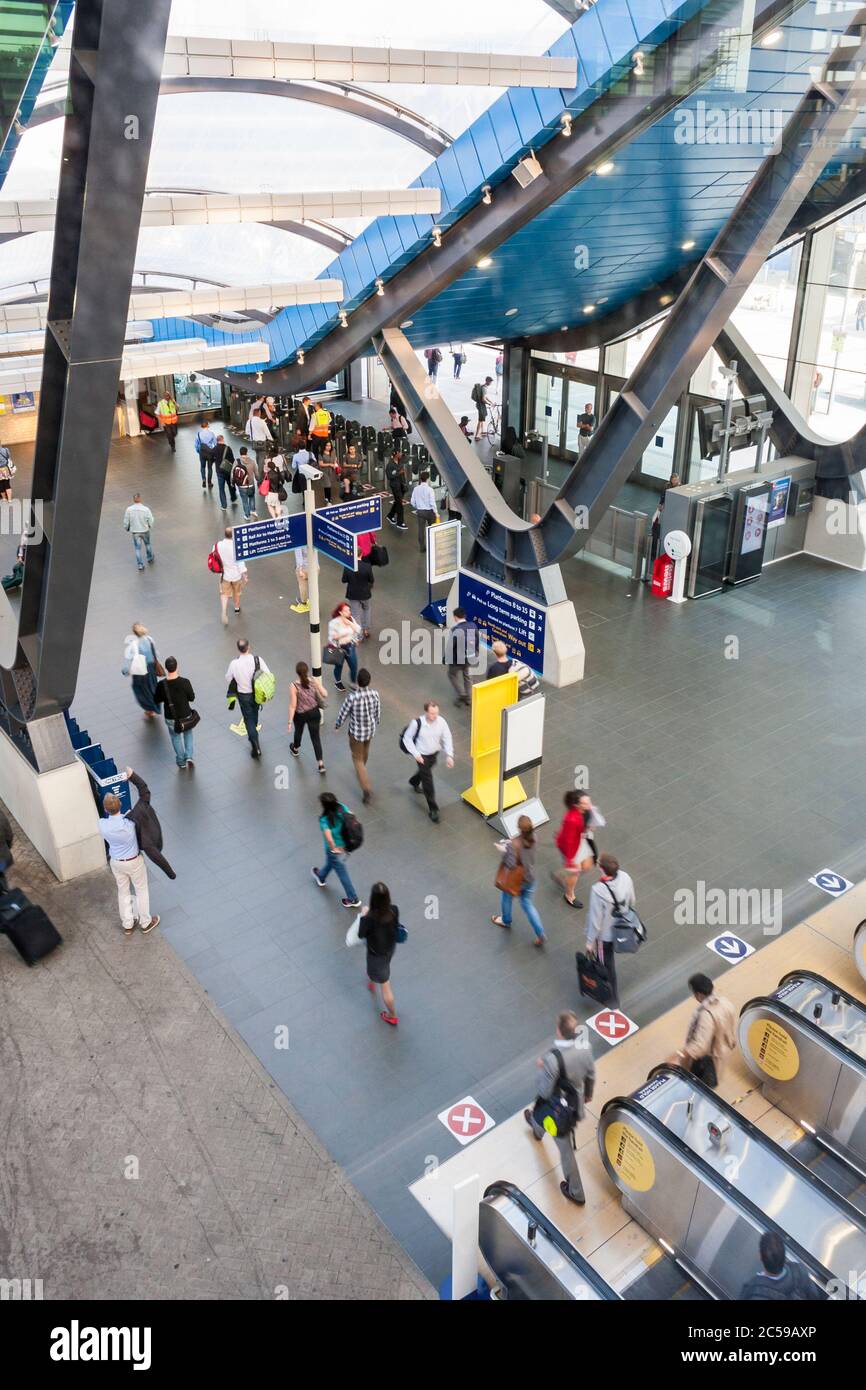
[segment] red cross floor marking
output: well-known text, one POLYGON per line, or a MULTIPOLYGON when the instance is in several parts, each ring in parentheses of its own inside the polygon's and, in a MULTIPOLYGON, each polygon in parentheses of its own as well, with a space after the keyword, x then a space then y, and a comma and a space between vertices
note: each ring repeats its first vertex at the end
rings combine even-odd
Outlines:
POLYGON ((465 1136, 485 1123, 485 1116, 476 1108, 470 1105, 464 1105, 461 1111, 455 1107, 448 1115, 448 1123, 451 1128, 465 1136))
POLYGON ((615 1037, 621 1032, 627 1032, 629 1027, 628 1020, 614 1011, 599 1016, 596 1021, 596 1027, 600 1030, 604 1030, 608 1037, 615 1037))

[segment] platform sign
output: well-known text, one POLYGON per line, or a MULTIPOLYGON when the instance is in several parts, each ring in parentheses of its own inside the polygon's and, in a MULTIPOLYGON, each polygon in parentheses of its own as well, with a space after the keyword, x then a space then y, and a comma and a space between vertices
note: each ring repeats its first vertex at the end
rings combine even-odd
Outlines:
POLYGON ((483 631, 483 635, 488 644, 500 639, 508 645, 509 655, 523 662, 539 674, 543 673, 546 617, 546 610, 512 591, 462 570, 459 576, 459 605, 464 609, 467 619, 476 623, 483 631))
POLYGON ((607 1042, 611 1045, 615 1045, 638 1031, 638 1025, 618 1009, 605 1008, 587 1020, 587 1025, 607 1042))
POLYGON ((380 530, 382 526, 382 498, 380 493, 318 508, 316 514, 338 524, 346 530, 359 534, 380 530))
POLYGON ((754 947, 732 933, 725 933, 706 943, 707 947, 723 959, 733 962, 738 962, 754 952, 754 947))
POLYGON ((339 525, 320 512, 315 512, 312 519, 313 545, 317 551, 339 564, 354 570, 358 569, 357 533, 339 525))
POLYGON ((264 520, 234 527, 233 534, 236 561, 244 561, 295 549, 306 543, 306 520, 303 513, 296 513, 289 516, 264 520))
POLYGON ((461 556, 461 537, 462 521, 454 520, 427 527, 426 534, 427 583, 431 585, 453 579, 459 573, 461 556))
POLYGON ((471 1096, 467 1096, 447 1109, 439 1113, 437 1117, 463 1147, 495 1126, 495 1121, 471 1096))
POLYGON ((809 878, 808 882, 812 884, 831 896, 839 897, 853 887, 853 883, 834 870, 825 868, 809 878))

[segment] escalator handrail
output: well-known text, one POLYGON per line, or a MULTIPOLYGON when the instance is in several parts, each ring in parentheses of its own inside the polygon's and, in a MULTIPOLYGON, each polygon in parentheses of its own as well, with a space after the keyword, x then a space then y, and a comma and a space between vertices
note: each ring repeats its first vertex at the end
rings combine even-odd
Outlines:
MULTIPOLYGON (((832 981, 812 970, 796 970, 787 972, 778 982, 777 989, 794 980, 813 980, 823 985, 831 991, 839 994, 842 999, 866 1016, 866 1003, 832 981)), ((866 925, 866 922, 860 924, 866 925)))
MULTIPOLYGON (((831 1053, 839 1055, 839 1060, 857 1070, 866 1082, 866 1060, 847 1046, 838 1038, 826 1033, 819 1024, 774 995, 755 997, 744 1004, 740 1012, 740 1021, 748 1010, 754 1008, 770 1010, 774 1009, 793 1024, 804 1026, 803 1031, 811 1038, 824 1044, 831 1053)), ((789 979, 803 979, 802 972, 792 972, 790 976, 786 976, 780 985, 789 979)), ((765 1073, 767 1081, 772 1082, 774 1078, 765 1073)), ((808 977, 819 980, 817 976, 808 977)))
POLYGON ((516 1185, 506 1180, 497 1180, 484 1190, 483 1199, 487 1201, 499 1196, 506 1196, 536 1225, 546 1238, 595 1290, 602 1299, 621 1301, 621 1297, 611 1287, 550 1219, 516 1185))
MULTIPOLYGON (((813 1254, 802 1246, 749 1198, 742 1193, 727 1179, 697 1154, 678 1136, 668 1129, 658 1117, 630 1096, 613 1097, 605 1103, 600 1112, 600 1120, 610 1108, 616 1107, 637 1118, 649 1128, 663 1144, 667 1145, 697 1171, 702 1180, 717 1191, 733 1206, 738 1208, 753 1220, 759 1230, 772 1232, 778 1235, 786 1246, 818 1281, 822 1288, 837 1277, 822 1265, 813 1254)), ((662 1069, 670 1074, 679 1073, 688 1077, 691 1082, 695 1079, 677 1067, 663 1065, 652 1070, 650 1077, 662 1069)))

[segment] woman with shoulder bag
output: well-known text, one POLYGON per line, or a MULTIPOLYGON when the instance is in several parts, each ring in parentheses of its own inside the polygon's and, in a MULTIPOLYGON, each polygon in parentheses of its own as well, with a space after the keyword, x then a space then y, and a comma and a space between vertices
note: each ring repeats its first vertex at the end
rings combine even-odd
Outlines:
POLYGON ((342 680, 342 673, 344 661, 348 662, 352 686, 354 690, 358 667, 357 644, 362 638, 363 630, 353 617, 349 603, 344 601, 333 610, 328 628, 328 646, 322 658, 325 662, 334 666, 335 685, 338 690, 346 690, 342 680))
POLYGON ((310 674, 308 665, 301 660, 296 666, 296 678, 290 686, 289 701, 289 729, 294 728, 294 735, 289 749, 294 758, 299 756, 304 727, 308 729, 320 775, 325 773, 320 733, 321 723, 321 711, 327 701, 327 695, 321 682, 310 674))
POLYGON ((154 698, 159 672, 158 664, 153 641, 144 625, 140 623, 133 623, 131 632, 124 640, 124 663, 121 669, 123 675, 130 675, 134 697, 148 719, 157 718, 158 706, 154 698))
POLYGON ((191 682, 187 678, 177 674, 178 662, 172 655, 166 658, 163 678, 159 680, 155 693, 155 701, 163 706, 167 730, 174 749, 176 761, 179 771, 194 766, 193 757, 194 749, 193 730, 200 721, 200 715, 190 706, 195 697, 191 682))
POLYGON ((512 926, 513 899, 517 896, 535 935, 534 946, 542 946, 546 940, 542 921, 532 900, 537 884, 535 872, 536 840, 531 819, 524 815, 518 819, 518 834, 510 840, 499 842, 498 846, 503 856, 494 884, 501 890, 501 912, 491 918, 492 923, 506 929, 512 926))
POLYGON ((285 460, 281 454, 276 454, 265 464, 263 481, 267 479, 268 487, 265 495, 268 514, 275 519, 279 519, 284 513, 284 505, 288 496, 285 485, 287 479, 287 475, 283 468, 285 460))
POLYGON ((366 945, 367 987, 375 997, 378 986, 381 991, 384 1008, 380 1013, 380 1018, 393 1027, 398 1024, 393 993, 390 982, 390 964, 397 944, 406 941, 408 933, 399 918, 399 908, 392 902, 387 885, 379 881, 372 886, 369 906, 364 906, 347 933, 347 946, 363 941, 366 945))

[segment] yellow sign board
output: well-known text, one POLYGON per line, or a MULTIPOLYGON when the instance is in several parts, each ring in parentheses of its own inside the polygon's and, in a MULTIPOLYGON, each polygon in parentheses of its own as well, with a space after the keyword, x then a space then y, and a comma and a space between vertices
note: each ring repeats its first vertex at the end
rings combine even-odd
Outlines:
POLYGON ((748 1032, 748 1042, 751 1055, 756 1063, 769 1077, 782 1081, 790 1080, 798 1074, 800 1063, 799 1054, 795 1041, 783 1027, 772 1019, 764 1018, 753 1021, 748 1032))
POLYGON ((608 1126, 604 1138, 606 1155, 616 1175, 623 1185, 635 1191, 642 1192, 650 1191, 655 1182, 655 1172, 654 1161, 650 1149, 637 1131, 624 1122, 616 1121, 608 1126))
MULTIPOLYGON (((510 673, 491 680, 474 682, 472 690, 471 726, 472 786, 462 793, 463 799, 486 816, 494 815, 499 810, 499 777, 500 773, 502 710, 507 706, 516 703, 518 698, 518 677, 510 673)), ((526 795, 518 777, 512 777, 505 782, 503 810, 526 800, 526 795)))

